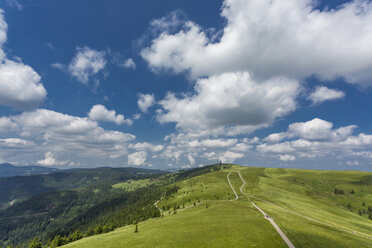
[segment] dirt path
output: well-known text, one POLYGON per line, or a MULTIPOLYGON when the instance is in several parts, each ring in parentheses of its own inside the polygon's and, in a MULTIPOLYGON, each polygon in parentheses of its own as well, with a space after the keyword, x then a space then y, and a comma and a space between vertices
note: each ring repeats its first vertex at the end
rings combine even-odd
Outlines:
POLYGON ((237 200, 239 198, 235 190, 230 181, 229 176, 231 173, 230 171, 227 175, 227 179, 230 186, 235 195, 236 198, 232 200, 237 200))
MULTIPOLYGON (((336 225, 319 221, 309 217, 296 212, 278 205, 276 204, 265 200, 254 196, 253 195, 249 195, 246 193, 242 191, 243 186, 242 188, 241 186, 240 190, 242 193, 248 197, 248 199, 251 198, 264 202, 282 209, 288 212, 308 220, 319 224, 337 229, 344 232, 362 237, 369 239, 372 239, 372 237, 368 235, 362 233, 356 232, 346 228, 336 225)), ((240 172, 238 170, 238 173, 242 181, 245 183, 244 179, 242 177, 240 172)))
POLYGON ((255 199, 272 205, 282 209, 288 212, 303 218, 308 220, 319 224, 337 229, 340 231, 346 232, 346 233, 355 235, 372 240, 372 236, 371 236, 361 233, 336 225, 319 221, 309 217, 293 211, 289 209, 283 207, 273 203, 251 195, 250 197, 255 199))
POLYGON ((161 201, 159 200, 155 202, 154 205, 160 212, 162 215, 163 210, 160 208, 159 208, 157 204, 161 201))
POLYGON ((280 228, 275 222, 273 219, 274 218, 269 217, 266 213, 253 202, 251 202, 253 206, 261 212, 264 216, 264 218, 268 220, 273 226, 284 241, 287 245, 290 248, 295 248, 295 246, 293 244, 280 228))
MULTIPOLYGON (((270 217, 260 208, 253 202, 251 202, 253 206, 257 209, 263 214, 264 218, 268 220, 272 225, 278 233, 289 248, 295 248, 295 246, 293 244, 285 234, 275 222, 271 217, 270 217)), ((238 174, 243 183, 241 187, 240 188, 240 192, 248 197, 248 201, 249 200, 249 196, 247 193, 243 192, 243 188, 246 184, 246 183, 241 174, 238 170, 237 172, 238 174)), ((231 173, 230 171, 229 175, 231 173)), ((230 185, 232 188, 231 184, 230 185)))

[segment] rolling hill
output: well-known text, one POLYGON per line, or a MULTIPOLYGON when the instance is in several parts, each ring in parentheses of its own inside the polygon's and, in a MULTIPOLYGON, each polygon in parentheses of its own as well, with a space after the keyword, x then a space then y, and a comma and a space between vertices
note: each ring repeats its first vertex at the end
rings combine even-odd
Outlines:
POLYGON ((151 188, 131 187, 132 191, 112 186, 118 184, 135 185, 134 180, 145 181, 154 186, 153 182, 157 177, 161 177, 166 173, 162 171, 137 168, 97 168, 95 169, 78 169, 62 171, 55 173, 43 175, 23 176, 0 178, 0 247, 10 245, 20 245, 24 248, 33 236, 38 235, 45 242, 57 234, 68 235, 76 229, 86 230, 91 226, 95 226, 105 221, 110 221, 114 218, 121 219, 123 223, 132 222, 131 218, 147 218, 153 216, 153 212, 158 213, 151 207, 152 203, 160 196, 161 192, 159 188, 151 188), (133 217, 127 219, 121 215, 130 213, 133 217), (136 193, 131 192, 136 189, 136 193))
POLYGON ((59 169, 40 166, 15 166, 11 164, 7 163, 2 163, 4 164, 0 164, 0 177, 7 177, 20 176, 24 176, 42 174, 46 174, 56 172, 60 170, 57 170, 59 169))
POLYGON ((151 219, 138 223, 138 232, 135 233, 136 225, 129 225, 104 234, 91 236, 68 244, 66 248, 105 247, 224 247, 288 247, 280 235, 269 222, 252 203, 264 211, 274 221, 295 247, 372 247, 372 173, 353 171, 325 171, 244 167, 232 165, 222 167, 219 171, 210 167, 211 172, 194 176, 190 175, 172 184, 179 188, 174 194, 163 196, 154 208, 158 205, 161 217, 151 219), (227 180, 228 172, 232 185, 237 194, 237 199, 227 180))

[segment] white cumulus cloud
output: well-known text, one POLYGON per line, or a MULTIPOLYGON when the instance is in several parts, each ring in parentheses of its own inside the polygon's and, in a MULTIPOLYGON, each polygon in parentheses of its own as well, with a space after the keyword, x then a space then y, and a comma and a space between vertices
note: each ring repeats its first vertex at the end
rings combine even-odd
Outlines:
POLYGON ((195 94, 189 94, 178 97, 174 93, 169 93, 166 98, 158 103, 163 107, 158 113, 157 119, 160 123, 175 122, 177 127, 185 131, 201 135, 221 134, 234 135, 251 132, 259 128, 264 127, 274 122, 276 118, 285 116, 297 108, 296 99, 300 91, 300 86, 298 82, 285 78, 275 78, 260 83, 253 80, 248 72, 241 73, 227 73, 198 80, 195 86, 195 94))
POLYGON ((46 152, 45 155, 44 159, 38 161, 37 163, 44 166, 51 166, 60 165, 64 165, 68 163, 68 161, 58 161, 55 154, 51 152, 46 152))
POLYGON ((319 158, 328 156, 329 157, 340 158, 348 156, 351 157, 363 157, 366 159, 370 159, 369 154, 365 151, 372 149, 372 135, 361 133, 357 135, 353 135, 353 131, 356 129, 357 125, 352 125, 336 128, 338 129, 333 128, 333 123, 318 118, 314 118, 313 120, 305 122, 299 122, 290 124, 286 132, 278 133, 280 135, 280 139, 271 139, 272 135, 270 135, 263 140, 267 143, 260 144, 256 146, 257 151, 266 154, 278 154, 281 161, 290 161, 299 158, 319 158))
POLYGON ((18 150, 19 149, 29 148, 35 146, 35 143, 31 141, 26 140, 17 138, 9 138, 5 139, 0 139, 0 147, 3 149, 11 149, 13 148, 18 150))
POLYGON ((47 93, 41 81, 41 77, 30 66, 26 65, 19 61, 13 61, 6 58, 6 54, 2 49, 3 44, 7 39, 7 24, 4 19, 3 11, 0 8, 0 104, 9 106, 18 109, 31 109, 36 107, 42 103, 46 97, 47 93))
POLYGON ((86 46, 81 48, 79 47, 77 48, 77 52, 75 56, 72 60, 68 67, 69 73, 82 83, 87 84, 90 78, 105 68, 107 62, 105 58, 105 52, 95 50, 86 46))
POLYGON ((295 156, 287 154, 283 155, 280 155, 279 157, 281 161, 293 161, 297 158, 295 156))
MULTIPOLYGON (((367 86, 371 85, 372 48, 370 44, 372 39, 372 2, 365 0, 355 0, 341 5, 334 9, 318 9, 316 0, 225 0, 222 6, 221 16, 227 21, 223 30, 216 30, 216 34, 223 33, 217 38, 192 21, 184 21, 181 29, 176 32, 171 32, 167 29, 159 34, 152 42, 150 46, 143 49, 141 54, 153 70, 171 70, 177 73, 186 71, 190 73, 193 78, 237 71, 251 71, 255 77, 265 79, 283 75, 300 80, 309 76, 315 75, 324 80, 331 80, 337 77, 343 77, 349 82, 367 86)), ((180 22, 170 19, 171 22, 180 22)))
POLYGON ((142 164, 143 166, 146 161, 147 156, 147 152, 143 151, 139 151, 128 155, 128 165, 141 166, 142 164))
POLYGON ((138 105, 140 109, 143 113, 146 113, 150 107, 154 105, 155 103, 155 98, 153 94, 144 94, 140 93, 139 95, 138 93, 138 105))
POLYGON ((129 119, 125 119, 123 115, 119 114, 118 113, 117 115, 115 110, 107 110, 106 107, 100 104, 98 104, 93 106, 88 114, 89 119, 96 121, 100 121, 113 122, 117 124, 118 125, 125 123, 129 125, 131 125, 133 121, 129 119))
POLYGON ((227 151, 225 152, 219 156, 219 159, 224 163, 233 163, 235 160, 240 159, 244 157, 244 154, 230 151, 227 151))
POLYGON ((193 156, 191 155, 193 154, 188 154, 188 157, 187 157, 190 164, 190 165, 194 165, 195 164, 195 160, 193 156))
POLYGON ((18 130, 18 126, 11 118, 5 117, 0 117, 0 133, 4 132, 5 133, 13 132, 14 131, 18 130))
POLYGON ((130 144, 129 147, 133 149, 139 150, 146 151, 158 152, 163 150, 164 148, 164 146, 162 145, 155 145, 147 142, 143 142, 143 143, 130 144))
POLYGON ((321 103, 325 101, 334 100, 340 99, 345 97, 345 93, 343 91, 332 89, 330 89, 324 86, 320 86, 316 88, 314 92, 312 92, 308 98, 309 99, 315 104, 317 104, 321 103))
POLYGON ((110 161, 118 162, 120 157, 128 155, 128 145, 136 138, 132 134, 116 131, 103 129, 97 122, 87 118, 78 117, 60 113, 51 110, 41 109, 28 112, 24 112, 18 115, 0 118, 0 131, 2 133, 0 138, 4 137, 4 131, 7 138, 2 140, 2 147, 7 147, 7 149, 0 149, 0 157, 10 160, 16 157, 18 161, 23 161, 27 164, 33 163, 40 160, 40 154, 44 154, 50 152, 57 154, 61 161, 69 161, 86 165, 97 166, 110 161), (22 148, 22 152, 9 148, 16 147, 22 148), (27 148, 27 152, 23 151, 27 148))

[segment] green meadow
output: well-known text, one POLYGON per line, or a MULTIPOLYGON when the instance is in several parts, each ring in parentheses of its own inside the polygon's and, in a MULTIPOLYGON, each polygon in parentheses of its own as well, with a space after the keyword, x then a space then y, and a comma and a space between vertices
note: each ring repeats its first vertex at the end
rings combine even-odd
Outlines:
POLYGON ((148 186, 152 183, 150 183, 150 179, 142 179, 138 180, 129 180, 125 182, 119 183, 112 185, 113 188, 117 189, 121 189, 125 191, 134 191, 139 188, 143 188, 148 186))
MULTIPOLYGON (((67 245, 64 247, 225 247, 287 247, 284 242, 272 226, 251 203, 251 200, 271 216, 296 247, 372 247, 372 222, 369 211, 367 206, 372 206, 372 173, 353 171, 325 171, 246 167, 234 165, 229 169, 224 169, 189 178, 175 183, 179 188, 177 193, 163 197, 157 205, 163 210, 163 216, 138 223, 138 232, 135 233, 135 225, 131 225, 120 228, 108 233, 85 238, 67 245), (231 170, 230 179, 235 190, 239 196, 239 200, 233 200, 235 197, 227 181, 227 175, 231 170), (237 172, 239 170, 246 183, 243 190, 247 195, 240 193, 242 182, 237 172)), ((144 185, 142 181, 137 185, 144 185)))

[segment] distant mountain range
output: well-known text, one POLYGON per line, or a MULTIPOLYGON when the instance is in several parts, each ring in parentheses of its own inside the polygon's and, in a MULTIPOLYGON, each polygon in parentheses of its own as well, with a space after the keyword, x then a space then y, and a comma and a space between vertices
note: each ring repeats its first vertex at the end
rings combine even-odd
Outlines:
POLYGON ((39 166, 15 166, 11 164, 7 163, 2 163, 4 164, 0 164, 0 177, 7 177, 20 176, 24 176, 40 174, 47 174, 59 171, 59 169, 39 166))

